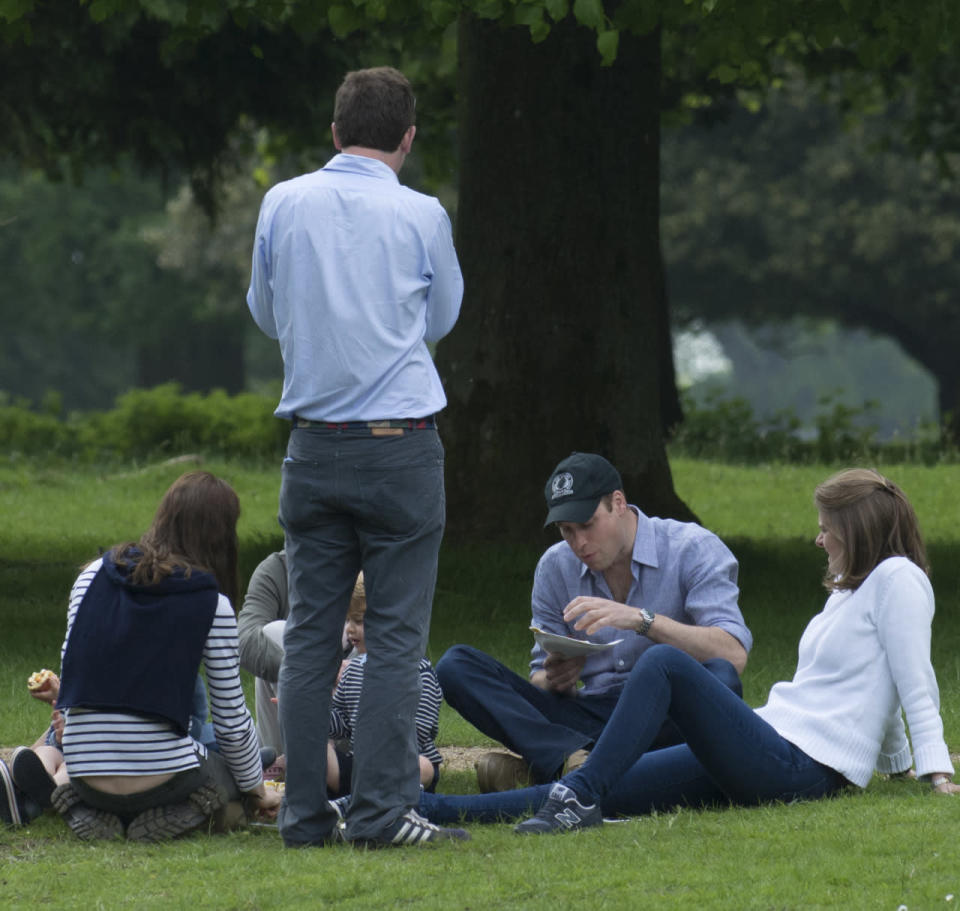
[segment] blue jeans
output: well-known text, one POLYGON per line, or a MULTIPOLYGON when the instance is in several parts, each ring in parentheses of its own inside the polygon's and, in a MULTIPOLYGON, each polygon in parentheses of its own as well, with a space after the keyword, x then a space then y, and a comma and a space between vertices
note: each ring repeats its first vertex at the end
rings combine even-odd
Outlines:
POLYGON ((212 722, 208 721, 209 707, 206 687, 202 676, 198 674, 196 680, 192 703, 189 732, 188 732, 193 739, 203 744, 208 750, 219 751, 212 722))
MULTIPOLYGON (((839 792, 847 783, 841 774, 813 759, 783 737, 697 661, 673 647, 658 644, 643 654, 632 671, 617 706, 584 766, 562 779, 585 804, 600 802, 605 815, 638 815, 679 806, 703 806, 721 804, 752 805, 767 801, 821 798, 839 792), (668 716, 675 723, 686 740, 682 745, 646 752, 668 716)), ((541 805, 550 788, 549 784, 496 794, 474 795, 422 795, 420 811, 438 823, 465 817, 479 822, 528 815, 541 805)))
MULTIPOLYGON (((558 776, 567 757, 581 748, 589 748, 596 742, 618 703, 621 691, 595 695, 560 694, 539 688, 486 654, 470 646, 456 645, 449 649, 437 663, 436 671, 445 699, 460 715, 485 734, 522 756, 529 764, 533 780, 538 783, 549 782, 558 776)), ((713 659, 705 663, 708 670, 739 696, 743 693, 740 680, 732 663, 722 659, 713 659)), ((657 734, 654 749, 680 742, 684 739, 668 719, 657 734)))
POLYGON ((283 469, 279 507, 288 563, 290 610, 284 634, 284 657, 279 676, 279 713, 286 744, 286 788, 278 829, 287 845, 321 843, 331 837, 336 817, 328 805, 326 790, 326 748, 331 695, 340 661, 342 628, 358 571, 364 570, 366 594, 365 636, 368 655, 354 738, 354 759, 347 838, 374 838, 418 801, 419 785, 415 716, 419 695, 418 662, 425 652, 445 513, 442 445, 435 429, 408 430, 397 436, 373 436, 367 431, 311 427, 292 430, 283 469))

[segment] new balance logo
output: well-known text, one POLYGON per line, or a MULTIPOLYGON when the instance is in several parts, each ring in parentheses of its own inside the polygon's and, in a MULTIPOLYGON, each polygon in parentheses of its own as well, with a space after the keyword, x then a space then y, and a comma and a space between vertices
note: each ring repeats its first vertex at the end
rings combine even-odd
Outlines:
POLYGON ((573 828, 580 824, 581 818, 575 811, 568 807, 559 812, 554 814, 554 818, 562 825, 567 828, 573 828))

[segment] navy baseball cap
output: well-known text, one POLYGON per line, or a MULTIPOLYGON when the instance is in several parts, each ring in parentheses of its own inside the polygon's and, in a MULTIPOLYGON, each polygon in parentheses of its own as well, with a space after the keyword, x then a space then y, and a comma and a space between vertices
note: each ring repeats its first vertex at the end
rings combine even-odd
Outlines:
POLYGON ((608 460, 596 454, 574 452, 556 466, 545 486, 545 495, 548 511, 544 526, 561 521, 577 523, 585 523, 592 517, 601 499, 608 494, 623 487, 619 472, 608 460))

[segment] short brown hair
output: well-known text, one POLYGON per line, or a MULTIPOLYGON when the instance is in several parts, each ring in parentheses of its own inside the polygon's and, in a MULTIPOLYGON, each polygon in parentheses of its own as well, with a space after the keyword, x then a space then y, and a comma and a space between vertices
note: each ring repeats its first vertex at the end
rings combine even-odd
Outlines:
POLYGON ((834 475, 816 488, 813 501, 823 515, 829 531, 843 546, 841 566, 827 571, 823 584, 829 589, 856 590, 877 565, 890 556, 905 556, 929 574, 926 552, 915 511, 903 491, 891 481, 873 469, 850 469, 834 475))
POLYGON ((347 617, 355 622, 362 623, 365 615, 366 607, 365 586, 363 572, 361 571, 358 575, 348 608, 347 617))
POLYGON ((227 596, 236 610, 238 591, 238 551, 236 527, 240 512, 239 498, 227 482, 206 471, 193 471, 183 475, 170 486, 162 498, 150 527, 136 544, 117 545, 111 552, 117 565, 132 565, 131 579, 135 584, 155 585, 179 567, 187 572, 194 569, 210 572, 216 579, 221 592, 227 596))
POLYGON ((409 127, 415 124, 415 97, 410 83, 401 72, 391 67, 378 67, 348 72, 336 94, 334 120, 337 136, 341 148, 356 146, 388 152, 396 151, 409 127))

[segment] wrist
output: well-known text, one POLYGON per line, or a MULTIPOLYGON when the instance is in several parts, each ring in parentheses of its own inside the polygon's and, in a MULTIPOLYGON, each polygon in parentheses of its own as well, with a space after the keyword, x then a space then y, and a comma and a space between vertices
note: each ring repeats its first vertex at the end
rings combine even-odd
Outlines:
POLYGON ((655 619, 656 615, 652 612, 644 608, 638 608, 639 620, 636 630, 639 635, 646 636, 655 619))

